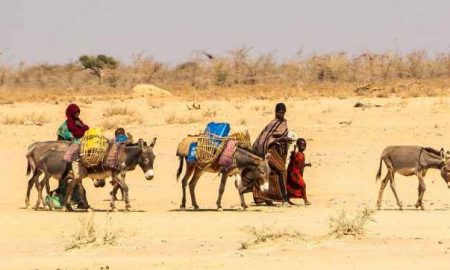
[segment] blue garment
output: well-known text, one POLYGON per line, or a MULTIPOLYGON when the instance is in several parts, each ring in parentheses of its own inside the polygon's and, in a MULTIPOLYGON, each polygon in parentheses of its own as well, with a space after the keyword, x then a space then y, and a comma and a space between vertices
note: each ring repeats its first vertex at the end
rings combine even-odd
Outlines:
POLYGON ((125 143, 128 139, 129 138, 125 135, 121 134, 117 136, 116 135, 115 142, 118 143, 125 143))

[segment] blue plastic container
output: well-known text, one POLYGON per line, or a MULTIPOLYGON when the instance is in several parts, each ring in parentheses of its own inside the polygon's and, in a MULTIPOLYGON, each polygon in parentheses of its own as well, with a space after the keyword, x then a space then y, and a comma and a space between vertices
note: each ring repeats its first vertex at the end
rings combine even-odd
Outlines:
POLYGON ((209 134, 213 137, 217 137, 222 138, 228 136, 230 131, 230 124, 228 123, 221 123, 211 122, 207 124, 205 131, 205 132, 209 134))
POLYGON ((198 144, 197 142, 194 142, 190 144, 187 159, 188 162, 195 162, 197 160, 196 156, 196 152, 198 144))
POLYGON ((208 134, 217 147, 219 147, 222 141, 221 138, 228 136, 230 132, 230 124, 228 123, 223 123, 209 122, 205 130, 205 133, 208 134))

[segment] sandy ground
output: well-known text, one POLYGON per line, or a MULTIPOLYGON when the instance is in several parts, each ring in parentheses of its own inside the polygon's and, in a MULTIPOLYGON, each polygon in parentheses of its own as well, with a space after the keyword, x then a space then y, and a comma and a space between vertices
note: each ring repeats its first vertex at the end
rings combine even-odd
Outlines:
MULTIPOLYGON (((34 141, 53 139, 56 129, 63 118, 66 104, 20 103, 0 106, 0 118, 38 113, 48 115, 50 121, 42 126, 30 125, 1 125, 0 155, 3 183, 0 194, 0 269, 142 269, 285 269, 289 267, 311 269, 449 269, 450 249, 450 192, 437 171, 429 171, 426 178, 425 211, 415 210, 418 182, 416 178, 397 176, 397 190, 407 209, 398 212, 391 189, 386 188, 382 211, 375 211, 374 222, 367 223, 367 235, 361 239, 349 238, 338 239, 328 236, 330 217, 335 217, 344 210, 351 215, 366 207, 374 208, 379 185, 375 180, 380 154, 385 146, 393 144, 416 144, 436 147, 450 147, 445 138, 450 138, 450 98, 426 98, 404 99, 327 99, 289 100, 287 117, 289 128, 308 140, 307 158, 314 166, 305 170, 305 177, 312 206, 306 207, 299 201, 299 207, 261 207, 252 205, 247 211, 239 211, 239 198, 232 181, 228 181, 223 201, 224 212, 215 211, 219 178, 212 174, 204 174, 197 187, 197 197, 202 211, 177 211, 181 198, 181 188, 174 178, 178 163, 175 154, 176 144, 185 134, 198 132, 212 118, 217 121, 230 121, 234 130, 248 129, 253 139, 273 116, 272 111, 276 100, 253 100, 203 101, 201 111, 187 110, 186 102, 174 100, 158 100, 151 108, 146 99, 140 99, 82 104, 82 119, 92 126, 100 125, 106 119, 103 115, 106 108, 125 106, 141 115, 144 124, 128 124, 124 126, 137 138, 142 137, 149 141, 157 135, 155 171, 156 178, 147 182, 139 169, 127 175, 133 212, 108 213, 110 187, 95 189, 88 178, 84 182, 90 203, 96 210, 94 214, 24 209, 26 160, 24 156, 27 145, 34 141), (119 237, 115 245, 92 245, 65 251, 71 236, 81 228, 80 221, 92 218, 100 235, 107 223, 119 237), (241 244, 252 240, 248 228, 259 230, 267 227, 279 232, 300 232, 302 237, 287 237, 254 245, 244 250, 240 250, 241 244), (190 124, 166 124, 165 119, 171 116, 192 120, 190 124), (352 106, 358 101, 382 105, 364 110, 352 106)), ((123 209, 123 202, 117 202, 118 209, 123 209)), ((246 194, 247 202, 251 202, 251 194, 246 194)), ((33 189, 32 202, 37 198, 33 189)))

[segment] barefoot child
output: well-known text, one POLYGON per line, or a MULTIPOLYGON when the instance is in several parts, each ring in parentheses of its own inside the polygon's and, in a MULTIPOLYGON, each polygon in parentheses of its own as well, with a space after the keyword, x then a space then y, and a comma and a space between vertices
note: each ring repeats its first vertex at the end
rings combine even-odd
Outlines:
POLYGON ((304 138, 299 138, 296 142, 296 146, 292 152, 290 157, 290 161, 288 167, 287 191, 290 198, 303 198, 306 206, 312 204, 308 201, 306 191, 306 185, 303 178, 303 174, 305 166, 311 166, 311 163, 305 163, 305 156, 304 152, 306 148, 306 142, 304 138), (296 147, 299 149, 296 152, 296 147))

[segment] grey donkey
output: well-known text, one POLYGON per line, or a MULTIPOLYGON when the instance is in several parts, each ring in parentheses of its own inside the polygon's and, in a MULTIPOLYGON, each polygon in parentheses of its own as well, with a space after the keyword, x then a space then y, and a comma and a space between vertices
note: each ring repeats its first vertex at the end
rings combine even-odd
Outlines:
POLYGON ((422 200, 426 187, 424 179, 428 169, 437 169, 441 171, 441 175, 449 188, 450 188, 450 160, 447 155, 449 152, 445 153, 444 149, 438 150, 429 147, 415 146, 388 146, 383 151, 381 155, 379 169, 376 176, 377 181, 380 180, 383 160, 388 170, 388 171, 384 179, 382 180, 378 196, 377 205, 378 209, 381 209, 381 204, 383 192, 388 182, 390 181, 390 185, 395 197, 400 210, 404 209, 396 191, 395 184, 394 175, 396 172, 404 176, 410 176, 415 175, 419 178, 418 195, 418 200, 414 207, 424 209, 422 200))
MULTIPOLYGON (((68 203, 73 187, 77 186, 85 204, 87 204, 87 200, 81 182, 82 178, 89 177, 93 179, 103 179, 111 176, 115 182, 124 190, 125 197, 126 209, 130 208, 128 197, 128 187, 125 182, 125 174, 127 170, 132 170, 137 166, 141 167, 148 181, 154 178, 153 165, 155 158, 153 151, 156 141, 155 137, 149 146, 142 138, 136 145, 126 145, 125 150, 126 154, 123 168, 119 169, 113 169, 101 167, 83 168, 83 172, 80 179, 73 179, 69 185, 66 197, 64 201, 65 208, 72 209, 68 203)), ((26 198, 26 204, 29 204, 29 196, 31 187, 34 183, 38 189, 38 198, 35 208, 38 208, 41 201, 43 201, 42 194, 43 187, 49 188, 49 178, 53 177, 58 180, 62 180, 66 178, 70 171, 70 166, 63 159, 66 147, 66 143, 50 142, 34 144, 29 147, 27 154, 28 163, 27 174, 32 173, 32 177, 29 179, 26 198), (43 172, 45 175, 44 179, 39 184, 38 178, 43 172)), ((111 197, 111 208, 115 210, 115 196, 111 197)), ((94 185, 98 186, 97 180, 95 180, 94 185)))

